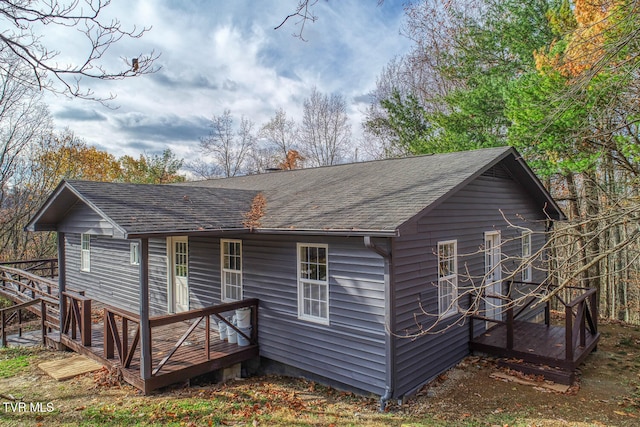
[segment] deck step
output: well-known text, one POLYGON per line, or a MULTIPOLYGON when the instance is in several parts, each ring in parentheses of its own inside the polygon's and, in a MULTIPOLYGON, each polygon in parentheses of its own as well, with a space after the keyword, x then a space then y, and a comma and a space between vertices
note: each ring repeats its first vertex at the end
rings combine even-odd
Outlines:
POLYGON ((497 363, 499 367, 504 367, 528 375, 542 376, 546 380, 565 385, 572 385, 576 378, 575 371, 562 369, 543 365, 539 365, 514 359, 498 359, 497 363))

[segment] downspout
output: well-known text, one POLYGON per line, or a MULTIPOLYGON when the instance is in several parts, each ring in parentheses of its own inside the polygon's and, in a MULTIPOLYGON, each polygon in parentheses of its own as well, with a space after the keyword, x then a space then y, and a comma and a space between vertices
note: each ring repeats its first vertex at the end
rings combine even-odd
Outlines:
POLYGON ((387 330, 385 336, 385 357, 386 365, 385 392, 380 398, 380 412, 384 412, 388 401, 393 397, 395 378, 395 335, 392 327, 395 323, 395 314, 394 300, 392 296, 391 259, 391 251, 375 244, 372 240, 371 236, 364 236, 364 246, 381 256, 384 260, 385 306, 385 325, 387 330))

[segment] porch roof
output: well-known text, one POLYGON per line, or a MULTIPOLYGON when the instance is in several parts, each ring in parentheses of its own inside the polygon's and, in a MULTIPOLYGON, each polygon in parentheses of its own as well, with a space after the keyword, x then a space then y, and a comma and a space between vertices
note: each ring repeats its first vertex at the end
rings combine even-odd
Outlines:
POLYGON ((156 185, 63 181, 28 225, 28 230, 54 230, 72 204, 81 201, 100 214, 126 237, 133 238, 141 236, 233 231, 248 232, 243 223, 255 197, 261 192, 267 204, 252 232, 315 234, 336 233, 345 234, 396 235, 402 225, 425 210, 431 209, 499 162, 519 182, 532 199, 554 219, 563 219, 563 213, 539 181, 513 148, 500 147, 472 151, 411 157, 269 173, 172 185, 156 185))

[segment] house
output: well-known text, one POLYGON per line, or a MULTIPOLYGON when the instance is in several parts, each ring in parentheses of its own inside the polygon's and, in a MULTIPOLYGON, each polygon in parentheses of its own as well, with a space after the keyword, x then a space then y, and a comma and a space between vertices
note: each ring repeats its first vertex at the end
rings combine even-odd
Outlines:
MULTIPOLYGON (((258 299, 258 341, 260 357, 315 379, 378 395, 385 401, 409 395, 469 354, 471 339, 484 331, 485 321, 470 328, 470 322, 458 316, 455 301, 458 283, 463 267, 458 254, 469 254, 463 268, 480 277, 490 270, 500 284, 501 253, 518 256, 535 251, 544 243, 542 234, 527 239, 526 248, 518 241, 502 244, 522 232, 505 221, 543 231, 550 221, 562 219, 564 214, 514 148, 502 147, 462 152, 375 161, 187 183, 183 185, 144 185, 74 181, 63 181, 26 227, 30 231, 56 231, 59 237, 60 289, 81 289, 86 297, 135 314, 140 324, 140 377, 151 377, 150 361, 148 318, 183 314, 238 300, 258 299), (422 310, 439 315, 442 331, 409 339, 404 336, 433 321, 422 310)), ((504 313, 487 309, 485 317, 499 321, 504 313)), ((543 281, 542 271, 533 270, 527 280, 543 281)), ((492 291, 497 298, 504 290, 501 284, 492 291)))

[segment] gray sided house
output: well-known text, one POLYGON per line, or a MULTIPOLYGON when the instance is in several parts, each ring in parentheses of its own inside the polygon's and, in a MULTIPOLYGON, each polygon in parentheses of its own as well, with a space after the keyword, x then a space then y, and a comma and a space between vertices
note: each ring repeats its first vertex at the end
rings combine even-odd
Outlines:
MULTIPOLYGON (((460 317, 453 301, 467 271, 480 278, 491 263, 498 282, 503 258, 535 252, 544 242, 538 238, 530 239, 525 249, 520 239, 502 245, 523 232, 506 222, 543 231, 550 221, 563 218, 559 208, 514 148, 503 147, 464 152, 367 162, 163 186, 73 181, 63 181, 27 227, 30 231, 51 230, 59 232, 60 261, 68 288, 85 290, 87 296, 114 306, 143 314, 140 302, 142 283, 148 284, 149 315, 165 315, 250 298, 259 299, 259 356, 295 369, 313 378, 382 396, 386 399, 407 396, 469 354, 470 337, 482 331, 470 331, 469 323, 460 317), (403 337, 431 324, 435 318, 421 314, 423 310, 441 317, 440 333, 427 334, 411 339, 403 337), (144 282, 140 277, 140 257, 148 268, 144 282)), ((532 270, 530 281, 541 281, 540 271, 532 270)), ((502 313, 487 311, 487 316, 498 318, 502 313)))

